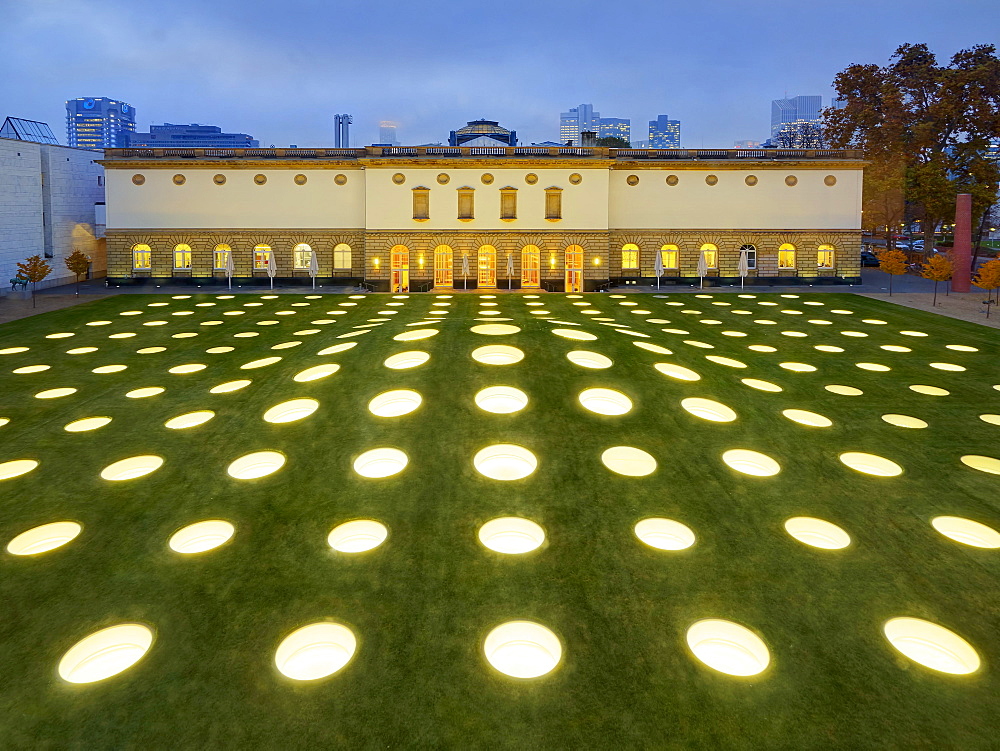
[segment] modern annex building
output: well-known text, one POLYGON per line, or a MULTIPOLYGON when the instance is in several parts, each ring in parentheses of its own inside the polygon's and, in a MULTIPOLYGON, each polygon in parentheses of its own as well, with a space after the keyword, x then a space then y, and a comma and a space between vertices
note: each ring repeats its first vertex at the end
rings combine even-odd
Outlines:
POLYGON ((366 149, 110 149, 106 151, 108 276, 120 283, 172 279, 223 284, 230 257, 235 278, 267 277, 271 258, 281 279, 308 281, 314 253, 318 278, 370 283, 373 289, 398 292, 448 288, 536 288, 568 292, 597 290, 607 283, 652 282, 660 264, 665 285, 705 277, 707 284, 739 283, 740 256, 746 256, 747 284, 841 283, 859 280, 860 214, 863 161, 859 152, 847 150, 684 150, 518 147, 370 147, 366 149))

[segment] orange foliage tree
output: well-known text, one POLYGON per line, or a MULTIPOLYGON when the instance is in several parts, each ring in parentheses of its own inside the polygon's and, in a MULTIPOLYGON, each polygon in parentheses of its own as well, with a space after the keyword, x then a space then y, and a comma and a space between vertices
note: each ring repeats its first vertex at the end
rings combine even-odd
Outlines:
POLYGON ((50 266, 41 258, 41 256, 37 254, 26 259, 24 263, 20 262, 16 264, 20 275, 32 283, 32 299, 33 307, 35 307, 34 293, 37 283, 47 277, 52 270, 50 266))
POLYGON ((78 249, 74 249, 73 253, 66 257, 65 262, 68 269, 74 274, 76 283, 76 294, 79 295, 79 284, 80 276, 87 273, 89 269, 91 261, 90 257, 78 249))
POLYGON ((934 255, 924 264, 920 275, 924 278, 934 281, 934 292, 932 306, 936 306, 936 296, 938 283, 950 280, 953 274, 953 264, 951 260, 943 255, 934 255))
POLYGON ((896 275, 906 274, 907 270, 907 256, 903 251, 897 250, 887 250, 877 253, 880 271, 881 270, 889 275, 889 294, 892 295, 892 278, 896 275))
MULTIPOLYGON (((973 278, 972 282, 977 286, 988 291, 990 301, 992 301, 992 290, 1000 288, 1000 258, 994 258, 981 266, 977 275, 973 278)), ((989 317, 991 304, 987 301, 987 317, 989 317)))

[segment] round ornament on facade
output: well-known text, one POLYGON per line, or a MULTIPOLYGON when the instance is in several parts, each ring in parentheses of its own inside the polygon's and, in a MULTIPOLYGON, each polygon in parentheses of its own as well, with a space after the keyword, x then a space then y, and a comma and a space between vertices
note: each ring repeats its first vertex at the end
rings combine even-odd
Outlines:
POLYGON ((340 185, 345 185, 347 182, 347 176, 343 174, 337 174, 334 178, 335 184, 340 185))
POLYGON ((631 186, 636 186, 639 182, 639 177, 636 175, 629 175, 626 180, 627 184, 631 186))
POLYGON ((748 175, 745 179, 745 184, 748 186, 754 186, 758 184, 758 178, 754 175, 748 175))
POLYGON ((132 178, 133 184, 139 186, 144 184, 145 180, 144 175, 140 174, 135 174, 132 178))
POLYGON ((267 181, 267 177, 262 174, 256 174, 253 179, 257 185, 264 185, 267 181))
POLYGON ((489 173, 484 173, 481 177, 481 182, 486 185, 492 184, 494 181, 494 176, 489 173))
POLYGON ((668 175, 666 178, 666 184, 672 187, 677 185, 679 181, 678 175, 668 175))
POLYGON ((405 181, 405 176, 401 173, 395 173, 392 177, 392 182, 398 185, 402 185, 405 181))
POLYGON ((834 175, 827 175, 824 179, 824 185, 831 187, 836 185, 837 179, 834 175))
POLYGON ((226 176, 222 174, 216 174, 213 178, 213 182, 217 185, 224 185, 226 182, 226 176))
POLYGON ((172 179, 175 185, 183 185, 186 181, 186 177, 182 174, 175 174, 172 179))
POLYGON ((450 180, 450 176, 446 173, 441 173, 437 175, 437 182, 442 185, 447 184, 450 180))
POLYGON ((797 177, 793 175, 790 175, 785 177, 785 184, 788 186, 794 186, 798 183, 797 177))
POLYGON ((574 185, 579 185, 582 181, 582 176, 578 173, 572 173, 569 177, 569 182, 574 185))
POLYGON ((538 178, 537 174, 533 173, 528 173, 525 177, 525 182, 530 185, 534 185, 538 182, 538 178))
POLYGON ((294 183, 297 185, 305 185, 307 181, 307 177, 303 174, 297 174, 294 178, 294 183))
POLYGON ((716 185, 718 182, 718 178, 715 174, 711 174, 706 176, 705 181, 707 185, 712 186, 716 185))

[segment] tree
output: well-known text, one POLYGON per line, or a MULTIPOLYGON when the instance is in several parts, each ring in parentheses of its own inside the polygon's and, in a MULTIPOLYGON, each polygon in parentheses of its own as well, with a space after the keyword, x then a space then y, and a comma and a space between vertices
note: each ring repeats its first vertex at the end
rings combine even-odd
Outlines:
POLYGON ((76 281, 76 295, 79 295, 79 280, 81 275, 86 274, 90 267, 91 258, 78 249, 75 249, 65 260, 66 267, 74 274, 76 281))
POLYGON ((834 82, 840 105, 824 112, 827 140, 833 148, 860 147, 876 169, 899 160, 904 165, 906 198, 920 216, 927 249, 932 246, 936 228, 953 213, 957 193, 972 193, 974 223, 995 200, 1000 166, 987 155, 990 142, 1000 137, 1000 60, 993 45, 980 45, 954 53, 948 65, 940 65, 926 44, 906 44, 899 46, 885 67, 870 64, 849 66, 837 75, 834 82))
POLYGON ((920 275, 924 278, 934 281, 934 290, 932 306, 936 306, 936 298, 938 283, 951 280, 953 272, 953 264, 950 258, 943 255, 934 255, 924 264, 920 275))
POLYGON ((987 318, 989 318, 992 298, 992 290, 1000 288, 1000 258, 994 258, 981 266, 977 275, 973 278, 972 282, 977 286, 988 291, 989 298, 987 304, 987 318))
POLYGON ((892 280, 893 276, 907 273, 907 259, 906 254, 898 250, 886 250, 877 253, 880 269, 889 275, 889 294, 892 295, 892 280))
POLYGON ((34 293, 38 282, 44 280, 52 270, 50 266, 38 255, 28 257, 24 263, 17 262, 18 274, 32 283, 32 299, 33 307, 35 307, 34 293))
POLYGON ((624 139, 618 136, 606 136, 608 137, 597 138, 596 143, 597 147, 611 148, 630 148, 630 143, 624 139))

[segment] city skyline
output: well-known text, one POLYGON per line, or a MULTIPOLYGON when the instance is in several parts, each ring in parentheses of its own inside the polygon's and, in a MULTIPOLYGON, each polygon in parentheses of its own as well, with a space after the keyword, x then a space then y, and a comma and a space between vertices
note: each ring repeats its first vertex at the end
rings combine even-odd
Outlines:
MULTIPOLYGON (((665 110, 685 124, 685 147, 725 147, 737 140, 762 140, 769 134, 768 104, 786 93, 810 92, 831 100, 833 76, 851 63, 884 62, 901 41, 925 41, 941 56, 989 39, 968 29, 992 6, 972 0, 942 19, 928 2, 907 5, 907 14, 850 0, 833 11, 781 3, 771 8, 779 20, 794 8, 795 20, 762 23, 758 11, 733 1, 669 11, 674 24, 712 27, 713 42, 681 36, 665 41, 654 23, 636 25, 613 61, 589 62, 578 50, 605 37, 600 4, 590 3, 542 8, 514 1, 512 14, 531 14, 533 24, 498 23, 483 9, 470 8, 461 19, 448 20, 445 3, 431 2, 419 8, 401 7, 373 28, 364 22, 369 6, 352 0, 321 8, 293 1, 275 16, 262 1, 238 5, 226 0, 204 7, 189 0, 156 7, 157 25, 147 24, 152 3, 84 0, 71 6, 51 0, 19 5, 3 1, 5 22, 0 35, 8 59, 0 114, 47 122, 58 131, 67 99, 97 95, 129 102, 139 113, 138 129, 161 122, 225 122, 236 131, 254 133, 262 145, 330 146, 333 142, 332 115, 340 111, 353 114, 352 146, 378 142, 380 120, 396 121, 407 143, 444 141, 455 123, 482 117, 508 124, 524 143, 558 140, 558 117, 570 102, 593 102, 601 111, 642 124, 665 110), (793 65, 776 53, 789 33, 821 33, 825 44, 800 48, 793 65), (521 52, 502 67, 484 50, 514 44, 521 52), (330 24, 352 29, 351 37, 334 46, 325 35, 330 24), (656 61, 669 51, 670 75, 656 61), (758 51, 748 63, 746 41, 758 51), (223 39, 215 31, 221 23, 229 30, 223 39), (868 24, 853 21, 863 9, 868 24), (720 53, 727 49, 743 50, 739 55, 720 53)), ((655 17, 658 5, 644 4, 632 12, 655 17)))

